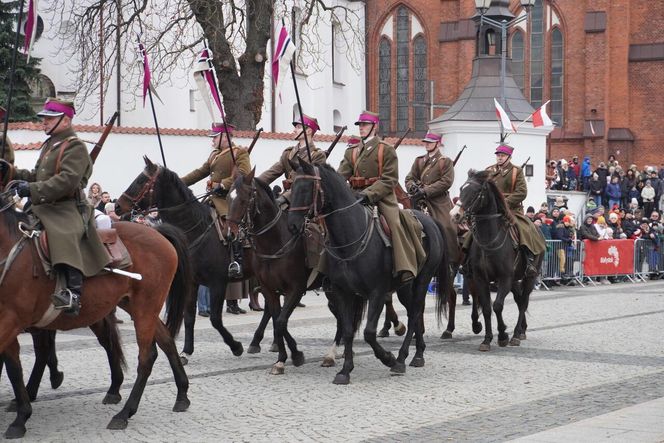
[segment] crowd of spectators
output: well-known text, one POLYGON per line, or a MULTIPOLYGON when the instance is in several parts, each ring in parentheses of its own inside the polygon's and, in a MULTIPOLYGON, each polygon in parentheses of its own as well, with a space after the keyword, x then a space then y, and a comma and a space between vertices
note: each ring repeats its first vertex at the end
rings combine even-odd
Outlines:
MULTIPOLYGON (((110 228, 112 223, 120 220, 120 218, 115 212, 115 205, 117 200, 112 198, 109 192, 103 191, 101 185, 95 182, 89 186, 87 196, 88 201, 95 209, 95 216, 98 228, 110 228)), ((140 214, 133 214, 131 221, 144 224, 148 226, 155 226, 161 223, 157 210, 146 215, 140 214)))

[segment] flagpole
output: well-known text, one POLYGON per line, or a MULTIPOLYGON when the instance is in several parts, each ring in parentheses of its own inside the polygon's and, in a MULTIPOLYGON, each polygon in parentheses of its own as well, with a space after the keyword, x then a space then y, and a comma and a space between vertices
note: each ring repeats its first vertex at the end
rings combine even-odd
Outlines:
POLYGON ((152 111, 154 121, 158 139, 161 154, 164 167, 167 167, 164 152, 159 128, 153 100, 151 88, 148 87, 148 93, 152 111))
POLYGON ((20 0, 19 14, 16 33, 14 49, 10 71, 9 90, 7 97, 6 111, 3 124, 2 151, 2 157, 4 160, 5 154, 8 127, 12 96, 13 96, 14 80, 17 60, 20 31, 20 27, 22 22, 23 16, 24 0, 20 0))
POLYGON ((312 158, 306 130, 307 127, 304 122, 303 113, 296 80, 295 73, 295 67, 294 60, 291 60, 291 70, 292 76, 296 97, 299 112, 300 116, 300 121, 301 123, 307 151, 309 163, 312 163, 312 158))

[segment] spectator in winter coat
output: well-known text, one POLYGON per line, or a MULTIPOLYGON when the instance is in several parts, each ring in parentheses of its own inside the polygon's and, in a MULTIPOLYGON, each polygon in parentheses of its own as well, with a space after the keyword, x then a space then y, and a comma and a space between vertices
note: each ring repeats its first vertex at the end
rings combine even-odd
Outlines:
POLYGON ((631 199, 629 196, 629 192, 631 188, 635 186, 636 180, 633 169, 628 169, 625 174, 620 183, 621 191, 621 207, 627 208, 631 199))
POLYGON ((579 162, 579 157, 574 155, 572 161, 569 168, 574 170, 574 175, 576 176, 577 180, 577 188, 579 188, 581 177, 581 165, 579 162))
POLYGON ((599 166, 598 167, 594 172, 598 174, 598 177, 600 181, 603 185, 604 186, 608 183, 607 180, 608 175, 609 177, 609 172, 604 162, 600 162, 599 166))
POLYGON ((558 174, 555 160, 551 160, 547 165, 545 179, 546 177, 546 183, 547 189, 554 189, 555 186, 558 180, 558 174))
POLYGON ((568 166, 567 176, 568 180, 568 190, 572 191, 576 191, 577 189, 578 179, 578 175, 575 169, 573 164, 569 165, 568 166))
POLYGON ((598 206, 602 204, 603 195, 604 189, 604 182, 601 181, 599 176, 596 172, 592 174, 592 178, 589 183, 589 191, 591 196, 594 197, 595 202, 598 206))
POLYGON ((589 213, 593 211, 597 208, 597 205, 594 200, 594 197, 590 196, 587 201, 586 204, 586 212, 590 212, 589 213))
POLYGON ((625 218, 622 223, 623 232, 627 238, 634 239, 639 237, 641 232, 638 224, 635 220, 634 214, 628 211, 625 216, 625 218))
POLYGON ((535 222, 539 221, 541 223, 536 224, 540 230, 546 241, 547 240, 552 240, 552 236, 551 227, 552 219, 548 219, 545 214, 539 213, 535 219, 535 222))
POLYGON ((591 215, 586 215, 584 222, 580 227, 578 231, 578 237, 581 241, 585 239, 595 241, 600 240, 596 230, 593 225, 594 219, 591 215))
POLYGON ((597 232, 599 240, 613 239, 613 232, 607 225, 604 216, 600 216, 594 226, 597 232))
POLYGON ((622 193, 620 188, 619 179, 617 176, 612 176, 610 182, 607 186, 605 191, 610 203, 608 204, 609 208, 613 208, 614 205, 618 205, 620 207, 622 193))
POLYGON ((619 217, 617 213, 611 212, 609 215, 609 220, 606 226, 611 229, 613 234, 612 238, 615 239, 626 238, 626 236, 623 236, 623 232, 619 221, 619 217))
POLYGON ((655 191, 651 184, 651 180, 647 180, 645 185, 641 193, 641 197, 643 202, 644 214, 651 214, 654 208, 655 195, 656 197, 655 191))
POLYGON ((588 192, 589 188, 589 182, 592 175, 592 171, 590 159, 589 157, 584 157, 583 163, 581 167, 581 178, 583 186, 582 189, 584 192, 588 192))

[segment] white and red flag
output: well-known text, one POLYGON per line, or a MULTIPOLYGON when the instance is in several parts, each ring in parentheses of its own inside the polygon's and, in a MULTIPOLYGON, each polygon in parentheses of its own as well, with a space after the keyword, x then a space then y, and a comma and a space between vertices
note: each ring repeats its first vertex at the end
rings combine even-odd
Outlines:
POLYGON ((28 0, 28 8, 24 28, 24 50, 27 55, 27 59, 29 62, 31 50, 36 36, 38 15, 37 10, 37 0, 28 0))
POLYGON ((500 122, 504 132, 511 128, 513 133, 517 133, 517 129, 511 121, 509 117, 498 101, 494 97, 494 101, 496 110, 496 114, 500 122))
POLYGON ((280 88, 295 52, 296 48, 287 32, 286 27, 283 25, 279 34, 276 49, 272 61, 272 75, 276 94, 280 96, 280 88))
POLYGON ((209 48, 205 47, 199 56, 194 73, 194 77, 202 97, 214 122, 216 120, 213 109, 211 98, 212 98, 222 117, 224 116, 220 93, 219 94, 218 83, 215 69, 212 63, 212 52, 209 48))
POLYGON ((546 112, 546 107, 550 100, 545 103, 532 114, 533 127, 548 126, 554 126, 553 122, 550 118, 546 112))

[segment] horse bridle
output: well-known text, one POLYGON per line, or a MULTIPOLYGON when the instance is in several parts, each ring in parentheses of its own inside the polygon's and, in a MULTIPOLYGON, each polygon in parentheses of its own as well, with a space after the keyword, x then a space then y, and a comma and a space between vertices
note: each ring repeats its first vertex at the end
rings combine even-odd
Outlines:
POLYGON ((321 179, 318 167, 314 166, 315 175, 296 175, 293 179, 293 186, 297 180, 310 180, 313 182, 312 201, 309 205, 289 208, 289 211, 294 212, 306 212, 305 216, 306 218, 315 219, 319 217, 319 207, 321 211, 325 201, 324 194, 321 184, 321 179), (320 196, 320 206, 318 202, 320 196))
POLYGON ((150 175, 146 170, 147 168, 142 171, 142 174, 146 176, 148 179, 140 190, 138 194, 133 197, 129 195, 126 191, 122 193, 121 197, 124 197, 129 200, 132 205, 132 209, 142 210, 138 204, 139 202, 143 200, 147 193, 149 197, 147 209, 153 208, 152 207, 154 191, 154 186, 158 177, 162 170, 161 166, 157 165, 157 168, 153 175, 150 175))
POLYGON ((487 186, 485 181, 483 184, 473 180, 470 180, 460 188, 462 189, 469 183, 474 183, 480 185, 480 189, 476 196, 471 200, 470 204, 466 205, 462 203, 462 207, 464 210, 464 217, 467 221, 472 235, 480 248, 487 251, 493 251, 502 247, 506 240, 508 235, 506 230, 501 241, 499 236, 486 243, 482 243, 479 239, 479 235, 476 220, 489 220, 491 219, 505 217, 505 215, 500 213, 483 215, 485 214, 475 214, 474 211, 477 205, 481 204, 486 197, 487 186), (492 245, 497 244, 497 246, 492 245))

